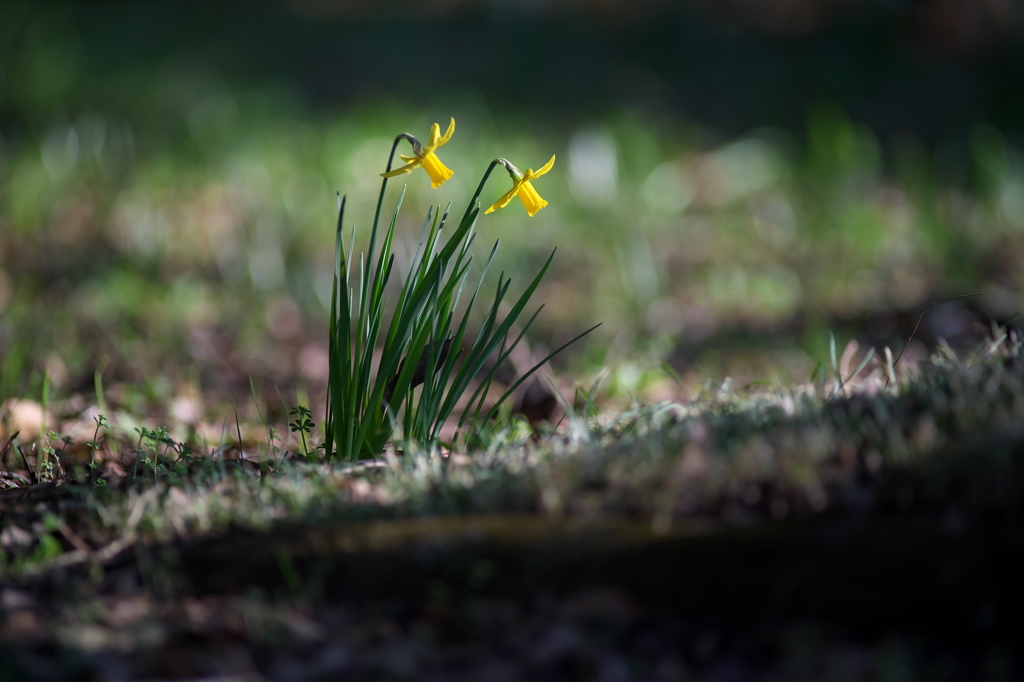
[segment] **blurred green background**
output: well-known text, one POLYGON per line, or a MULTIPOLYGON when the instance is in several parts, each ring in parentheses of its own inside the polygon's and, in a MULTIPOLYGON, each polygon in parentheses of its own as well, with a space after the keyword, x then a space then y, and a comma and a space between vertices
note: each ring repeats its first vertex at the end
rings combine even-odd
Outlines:
MULTIPOLYGON (((962 348, 1020 312, 1024 267, 1024 10, 1013 0, 736 0, 732 2, 586 2, 293 0, 289 2, 7 2, 0 5, 0 398, 39 395, 45 375, 58 395, 91 394, 100 375, 111 399, 141 414, 201 395, 207 404, 248 401, 249 383, 290 396, 320 391, 326 378, 326 326, 337 190, 349 196, 348 220, 367 231, 391 139, 404 130, 424 138, 431 123, 457 119, 457 132, 440 156, 457 174, 438 191, 419 173, 410 175, 399 230, 411 250, 431 201, 462 209, 489 161, 498 155, 535 169, 557 153, 555 170, 536 184, 550 205, 530 220, 518 204, 480 220, 479 253, 501 238, 498 266, 524 286, 554 245, 559 254, 537 300, 547 305, 530 340, 539 347, 557 344, 597 321, 605 324, 554 365, 566 383, 587 385, 606 369, 601 395, 614 399, 686 398, 708 380, 803 382, 828 354, 829 336, 899 350, 923 306, 941 297, 988 292, 931 309, 910 352, 920 356, 941 339, 962 348)), ((485 206, 509 188, 498 173, 483 193, 485 206)), ((388 206, 396 201, 401 181, 390 186, 388 206)))

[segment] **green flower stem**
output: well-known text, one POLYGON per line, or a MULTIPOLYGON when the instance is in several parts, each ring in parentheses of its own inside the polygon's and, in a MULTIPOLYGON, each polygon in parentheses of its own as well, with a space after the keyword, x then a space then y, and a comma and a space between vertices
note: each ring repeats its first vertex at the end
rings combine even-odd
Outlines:
MULTIPOLYGON (((366 258, 367 267, 373 261, 373 257, 381 214, 387 186, 389 178, 383 177, 371 231, 371 236, 366 258)), ((395 137, 387 162, 385 173, 392 171, 393 159, 400 141, 404 139, 415 145, 413 136, 407 133, 401 133, 395 137)), ((365 309, 368 292, 368 280, 363 283, 362 292, 361 309, 365 309)), ((363 273, 364 279, 368 277, 369 267, 363 273)))
POLYGON ((475 193, 470 201, 462 220, 464 222, 468 217, 472 209, 478 201, 486 182, 494 168, 501 163, 504 159, 494 159, 490 164, 484 174, 477 188, 475 193))
MULTIPOLYGON (((389 178, 383 176, 373 224, 373 234, 375 235, 380 219, 386 188, 389 178)), ((404 139, 413 144, 414 137, 407 133, 402 133, 395 137, 388 159, 386 166, 385 173, 392 171, 393 159, 400 141, 404 139)), ((370 253, 367 259, 368 262, 372 260, 373 242, 371 241, 370 253)))

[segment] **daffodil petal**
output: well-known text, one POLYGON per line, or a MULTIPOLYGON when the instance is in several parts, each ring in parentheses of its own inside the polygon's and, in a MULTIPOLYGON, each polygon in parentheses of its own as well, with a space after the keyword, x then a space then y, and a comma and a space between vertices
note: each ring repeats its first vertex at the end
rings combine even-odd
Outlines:
POLYGON ((518 194, 522 185, 517 183, 511 190, 504 195, 488 209, 484 213, 488 214, 498 209, 503 208, 508 205, 513 198, 518 194))
POLYGON ((454 117, 452 117, 446 132, 438 141, 438 147, 443 145, 447 143, 452 136, 454 132, 455 128, 455 122, 454 117))
POLYGON ((399 154, 400 157, 404 162, 411 163, 419 161, 419 157, 415 155, 409 156, 403 154, 399 154))
POLYGON ((428 140, 427 151, 429 152, 436 149, 441 136, 440 131, 439 124, 436 123, 432 124, 428 140))
POLYGON ((414 169, 422 164, 422 159, 415 158, 413 161, 404 166, 394 170, 379 174, 383 177, 388 178, 411 172, 414 169))
POLYGON ((535 172, 530 171, 531 178, 535 178, 545 174, 551 170, 556 160, 556 156, 552 155, 551 159, 539 169, 535 172))

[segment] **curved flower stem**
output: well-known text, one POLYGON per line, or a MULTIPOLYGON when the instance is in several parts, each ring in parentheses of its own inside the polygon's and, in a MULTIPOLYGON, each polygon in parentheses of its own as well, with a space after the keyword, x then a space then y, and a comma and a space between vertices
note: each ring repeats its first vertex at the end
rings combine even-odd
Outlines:
MULTIPOLYGON (((369 245, 365 261, 366 266, 361 274, 361 302, 360 310, 365 310, 369 293, 370 265, 373 261, 379 225, 388 178, 384 176, 379 194, 372 226, 369 245)), ((391 170, 398 143, 405 138, 414 148, 420 145, 418 140, 409 133, 401 133, 395 137, 387 162, 385 173, 391 170)))
POLYGON ((486 182, 494 168, 503 162, 503 159, 494 159, 489 165, 468 205, 462 220, 465 221, 473 207, 477 202, 486 182))
MULTIPOLYGON (((349 335, 354 336, 355 347, 354 354, 348 357, 361 358, 365 350, 364 343, 368 344, 374 342, 369 338, 364 338, 364 332, 367 328, 367 311, 371 295, 371 271, 388 179, 383 177, 371 230, 369 247, 359 274, 359 292, 356 310, 358 319, 354 335, 348 320, 343 327, 349 330, 349 335)), ((415 147, 420 143, 410 134, 402 133, 395 137, 388 159, 385 173, 390 171, 399 142, 404 139, 415 147)), ((343 239, 339 239, 342 251, 339 261, 343 263, 348 261, 344 252, 343 239)), ((348 400, 354 405, 356 400, 354 391, 348 400)), ((358 370, 358 360, 353 359, 355 365, 352 369, 353 373, 358 370)), ((348 419, 354 419, 357 412, 349 412, 348 419)), ((341 215, 339 216, 339 236, 342 230, 341 215)), ((347 450, 351 451, 352 443, 348 442, 347 450)), ((347 289, 348 275, 346 271, 345 285, 347 289)), ((340 294, 344 298, 348 296, 347 291, 340 294)), ((347 339, 344 343, 351 343, 353 339, 347 339)), ((347 314, 351 314, 351 310, 346 307, 347 314)), ((349 410, 357 410, 354 406, 349 410)), ((335 339, 335 343, 341 342, 335 339)))
MULTIPOLYGON (((414 148, 418 146, 419 142, 415 137, 408 133, 401 133, 395 137, 387 163, 385 173, 392 171, 393 159, 399 142, 403 139, 407 140, 414 148)), ((388 177, 383 177, 373 225, 374 232, 376 230, 381 213, 384 196, 388 180, 388 177)))
MULTIPOLYGON (((368 263, 372 262, 376 239, 388 178, 383 177, 371 232, 371 237, 366 262, 368 263)), ((399 142, 404 139, 410 142, 414 147, 419 144, 417 139, 408 133, 401 133, 395 137, 387 163, 385 173, 390 172, 392 168, 393 160, 399 142)))

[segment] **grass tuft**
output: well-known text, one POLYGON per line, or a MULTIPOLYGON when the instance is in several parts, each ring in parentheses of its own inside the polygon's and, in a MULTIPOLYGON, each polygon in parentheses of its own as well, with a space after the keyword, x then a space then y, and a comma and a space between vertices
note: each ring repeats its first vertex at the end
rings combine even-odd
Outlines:
MULTIPOLYGON (((503 403, 521 383, 560 351, 590 331, 584 332, 537 363, 497 399, 487 403, 495 372, 525 336, 542 308, 538 308, 510 341, 510 336, 553 261, 554 249, 518 298, 506 304, 512 280, 500 273, 489 303, 481 294, 500 242, 496 239, 474 285, 469 286, 472 245, 480 212, 479 197, 498 160, 490 163, 456 228, 447 230, 450 209, 428 211, 416 251, 393 302, 388 294, 395 261, 393 246, 404 189, 383 232, 380 223, 388 178, 383 178, 367 252, 360 255, 358 268, 352 268, 355 228, 346 249, 344 235, 346 197, 340 198, 336 236, 336 264, 332 288, 329 339, 330 366, 328 404, 325 419, 325 453, 328 460, 352 460, 377 458, 397 432, 407 448, 412 444, 427 451, 442 441, 442 430, 461 408, 454 432, 446 435, 449 449, 497 415, 503 403), (469 332, 476 317, 477 332, 469 332)), ((396 146, 407 134, 397 136, 385 171, 389 173, 396 146)))

